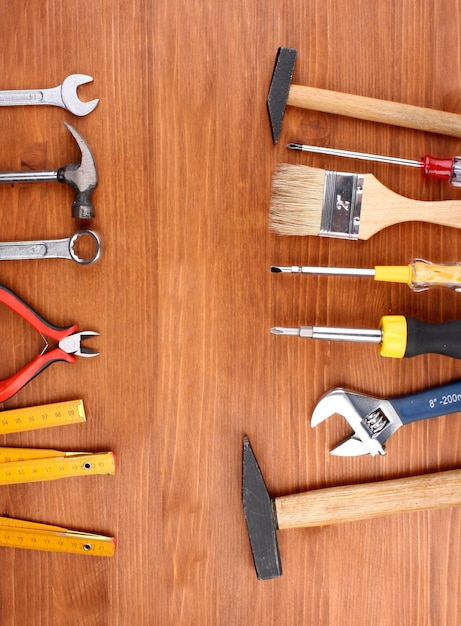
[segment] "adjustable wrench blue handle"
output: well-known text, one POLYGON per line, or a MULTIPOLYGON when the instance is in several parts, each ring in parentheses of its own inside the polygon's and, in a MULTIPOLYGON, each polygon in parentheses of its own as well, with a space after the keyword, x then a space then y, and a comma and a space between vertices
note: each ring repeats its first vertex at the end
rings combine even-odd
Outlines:
POLYGON ((422 392, 397 398, 387 399, 396 411, 404 425, 413 422, 429 418, 441 416, 461 411, 461 380, 441 386, 431 388, 422 392))

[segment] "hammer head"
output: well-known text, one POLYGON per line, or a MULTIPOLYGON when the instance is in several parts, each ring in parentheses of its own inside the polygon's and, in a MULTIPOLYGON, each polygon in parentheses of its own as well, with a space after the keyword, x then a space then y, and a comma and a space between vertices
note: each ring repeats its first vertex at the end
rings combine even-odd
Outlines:
POLYGON ((293 75, 294 68, 298 50, 280 46, 277 56, 267 100, 268 109, 274 145, 278 141, 293 75))
POLYGON ((66 127, 73 136, 79 146, 81 153, 81 163, 70 163, 58 171, 58 180, 71 186, 76 191, 76 197, 72 207, 72 217, 80 219, 86 219, 93 218, 95 214, 94 206, 91 201, 91 195, 98 183, 96 164, 92 153, 88 145, 81 135, 69 124, 65 123, 66 127))
POLYGON ((281 576, 282 572, 280 556, 276 534, 277 524, 275 508, 266 488, 263 477, 252 449, 249 439, 245 437, 243 441, 243 477, 242 500, 257 577, 261 580, 265 580, 281 576))

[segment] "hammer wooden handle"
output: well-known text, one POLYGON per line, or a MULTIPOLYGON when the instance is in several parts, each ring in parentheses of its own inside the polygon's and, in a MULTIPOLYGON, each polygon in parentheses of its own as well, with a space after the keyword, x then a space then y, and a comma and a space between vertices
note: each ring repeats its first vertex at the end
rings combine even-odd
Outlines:
POLYGON ((461 470, 454 470, 414 477, 390 480, 366 484, 343 486, 316 490, 309 492, 275 498, 275 505, 279 529, 320 526, 349 522, 405 512, 456 506, 461 504, 461 470))
POLYGON ((288 105, 366 120, 457 137, 461 137, 461 115, 422 107, 338 92, 298 85, 291 85, 287 101, 288 105))

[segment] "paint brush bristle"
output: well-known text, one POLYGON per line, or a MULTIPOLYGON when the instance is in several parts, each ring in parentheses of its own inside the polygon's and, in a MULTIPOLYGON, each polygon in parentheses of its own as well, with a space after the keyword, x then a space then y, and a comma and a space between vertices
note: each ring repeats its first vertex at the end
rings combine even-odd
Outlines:
POLYGON ((325 172, 321 169, 300 165, 280 164, 275 171, 272 181, 270 212, 270 228, 279 235, 318 235, 320 230, 324 193, 325 172))

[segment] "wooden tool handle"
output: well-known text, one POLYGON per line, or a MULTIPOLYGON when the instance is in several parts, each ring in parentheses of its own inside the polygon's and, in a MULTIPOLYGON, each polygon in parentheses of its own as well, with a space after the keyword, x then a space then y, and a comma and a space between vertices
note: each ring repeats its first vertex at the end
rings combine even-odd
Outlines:
POLYGON ((457 228, 461 228, 461 200, 421 201, 399 195, 386 187, 371 174, 364 174, 364 185, 359 233, 359 239, 367 240, 373 235, 385 228, 400 223, 410 221, 419 221, 457 228))
POLYGON ((288 105, 376 122, 383 123, 457 137, 461 137, 461 115, 422 107, 338 92, 298 85, 291 85, 287 101, 288 105))
POLYGON ((275 504, 279 529, 329 525, 360 520, 392 514, 427 509, 433 509, 461 505, 461 469, 419 476, 378 482, 368 484, 354 485, 329 488, 276 498, 275 504))

